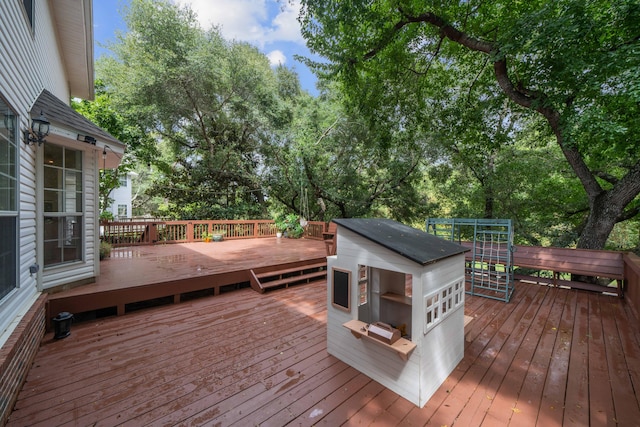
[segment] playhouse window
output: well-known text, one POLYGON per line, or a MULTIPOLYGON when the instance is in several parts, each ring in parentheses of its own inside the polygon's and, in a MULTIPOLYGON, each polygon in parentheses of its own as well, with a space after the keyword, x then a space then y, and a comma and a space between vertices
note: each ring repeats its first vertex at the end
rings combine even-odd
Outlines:
POLYGON ((358 285, 359 297, 358 320, 367 323, 383 322, 401 330, 403 337, 410 339, 411 334, 412 304, 412 275, 399 272, 363 265, 358 265, 358 285))
POLYGON ((464 281, 460 280, 445 286, 435 292, 424 297, 425 318, 424 325, 424 332, 425 334, 434 326, 445 318, 456 308, 464 303, 464 281))

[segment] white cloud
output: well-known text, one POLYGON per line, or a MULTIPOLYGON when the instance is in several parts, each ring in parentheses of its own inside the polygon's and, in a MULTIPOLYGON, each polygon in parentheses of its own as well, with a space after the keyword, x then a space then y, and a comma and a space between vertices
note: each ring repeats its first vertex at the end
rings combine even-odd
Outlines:
POLYGON ((304 40, 301 36, 299 24, 296 19, 300 9, 300 2, 297 0, 292 4, 287 0, 177 0, 181 5, 188 4, 197 15, 201 26, 206 29, 214 25, 219 26, 225 38, 246 41, 262 47, 269 42, 292 42, 304 44, 304 40))
POLYGON ((269 60, 271 66, 283 65, 286 63, 286 59, 287 59, 283 52, 279 50, 275 50, 270 52, 266 55, 269 60))

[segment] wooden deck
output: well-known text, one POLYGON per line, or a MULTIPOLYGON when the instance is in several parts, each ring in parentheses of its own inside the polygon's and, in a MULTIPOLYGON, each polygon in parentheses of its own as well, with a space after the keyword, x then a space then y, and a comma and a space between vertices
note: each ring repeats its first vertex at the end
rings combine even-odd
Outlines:
POLYGON ((474 318, 465 328, 465 357, 422 410, 326 353, 326 285, 319 283, 259 293, 248 288, 74 325, 70 337, 56 341, 47 333, 8 424, 12 426, 113 425, 196 425, 281 426, 285 425, 476 426, 561 426, 640 425, 640 404, 636 392, 640 387, 640 330, 624 300, 613 296, 517 282, 512 302, 506 303, 479 297, 467 297, 465 314, 474 318))
POLYGON ((326 250, 323 241, 308 239, 278 239, 274 237, 206 243, 202 242, 128 247, 114 249, 110 258, 100 262, 101 274, 95 283, 52 294, 49 299, 47 319, 61 312, 76 313, 101 310, 109 314, 124 314, 141 306, 164 301, 179 302, 192 294, 206 291, 215 296, 224 290, 237 288, 241 284, 250 282, 252 269, 261 272, 317 263, 326 263, 326 250))

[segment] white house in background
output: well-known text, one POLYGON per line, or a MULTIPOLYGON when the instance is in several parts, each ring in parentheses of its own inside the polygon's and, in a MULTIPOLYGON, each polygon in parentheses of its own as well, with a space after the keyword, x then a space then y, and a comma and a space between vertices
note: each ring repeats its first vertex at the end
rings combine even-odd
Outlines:
POLYGON ((48 319, 44 319, 44 291, 93 281, 99 274, 98 199, 97 195, 99 168, 104 165, 108 168, 116 168, 124 152, 123 144, 70 108, 70 97, 93 99, 94 89, 92 0, 1 0, 0 5, 0 385, 0 426, 4 422, 14 400, 15 388, 20 386, 30 362, 27 356, 36 350, 48 319), (35 132, 27 132, 41 115, 50 123, 49 132, 40 142, 35 132), (109 150, 106 159, 101 158, 106 146, 109 150))
POLYGON ((132 178, 138 175, 134 172, 128 172, 126 175, 120 176, 120 186, 111 192, 110 197, 113 201, 107 210, 112 213, 115 220, 127 219, 132 217, 132 178))

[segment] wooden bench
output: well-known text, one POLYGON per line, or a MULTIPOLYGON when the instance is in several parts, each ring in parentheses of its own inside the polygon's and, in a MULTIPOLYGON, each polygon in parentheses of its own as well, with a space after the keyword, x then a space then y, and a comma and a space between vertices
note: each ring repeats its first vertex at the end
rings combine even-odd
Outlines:
POLYGON ((332 221, 329 223, 327 231, 323 232, 323 239, 325 243, 327 255, 328 256, 336 255, 336 242, 337 224, 332 221))
MULTIPOLYGON (((514 273, 520 270, 536 270, 537 274, 528 273, 524 274, 514 274, 514 279, 532 281, 538 283, 545 283, 557 286, 562 286, 599 292, 616 292, 619 296, 623 297, 624 274, 623 253, 614 251, 579 249, 514 245, 512 264, 514 268, 514 273), (608 278, 616 281, 618 285, 615 289, 596 284, 573 280, 560 279, 562 273, 582 276, 608 278), (542 271, 548 271, 551 277, 539 276, 542 271)), ((473 244, 469 242, 461 242, 460 244, 472 250, 465 254, 466 261, 471 263, 473 256, 473 244)), ((476 252, 482 253, 481 244, 477 244, 476 252)), ((505 250, 500 256, 504 258, 507 254, 505 250)), ((481 260, 476 258, 476 262, 481 260)))
POLYGON ((615 291, 619 297, 623 297, 624 272, 623 253, 614 251, 528 246, 515 245, 513 253, 513 265, 519 269, 525 269, 551 272, 551 277, 540 277, 540 275, 522 274, 514 274, 514 278, 521 280, 530 280, 540 283, 547 283, 556 286, 562 286, 599 292, 614 292, 614 289, 595 284, 572 280, 561 279, 560 274, 565 273, 579 276, 598 277, 615 280, 617 285, 615 291))

